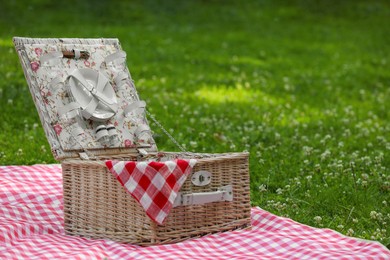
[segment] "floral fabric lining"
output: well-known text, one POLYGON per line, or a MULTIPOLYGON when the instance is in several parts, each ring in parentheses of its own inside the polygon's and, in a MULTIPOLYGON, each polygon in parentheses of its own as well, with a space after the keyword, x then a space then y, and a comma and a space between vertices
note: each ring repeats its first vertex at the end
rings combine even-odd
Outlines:
POLYGON ((59 145, 63 151, 68 151, 107 148, 106 146, 96 140, 94 122, 86 120, 79 115, 75 117, 59 116, 58 111, 74 100, 66 84, 57 84, 53 87, 51 83, 58 76, 62 83, 75 69, 88 68, 101 72, 108 77, 117 97, 119 108, 115 116, 107 121, 106 124, 111 124, 115 126, 117 133, 117 138, 116 148, 135 148, 141 146, 156 150, 154 140, 150 134, 142 140, 135 139, 135 132, 139 125, 148 125, 145 114, 138 111, 131 112, 125 115, 124 110, 129 104, 139 100, 138 95, 125 62, 119 63, 112 62, 108 65, 104 63, 104 58, 113 53, 118 52, 118 47, 113 44, 95 44, 91 45, 81 44, 67 44, 59 43, 57 44, 24 44, 24 54, 30 64, 23 64, 30 67, 25 69, 31 69, 31 73, 26 75, 31 84, 36 84, 34 91, 40 93, 32 93, 37 104, 38 110, 45 111, 48 118, 45 119, 53 131, 46 131, 47 134, 54 135, 48 140, 55 139, 51 143, 53 150, 57 150, 59 145), (41 56, 52 52, 74 49, 84 50, 89 52, 90 56, 88 59, 75 59, 61 58, 53 65, 42 64, 40 61, 41 56), (115 84, 115 78, 121 73, 126 73, 128 77, 120 82, 120 84, 115 84))

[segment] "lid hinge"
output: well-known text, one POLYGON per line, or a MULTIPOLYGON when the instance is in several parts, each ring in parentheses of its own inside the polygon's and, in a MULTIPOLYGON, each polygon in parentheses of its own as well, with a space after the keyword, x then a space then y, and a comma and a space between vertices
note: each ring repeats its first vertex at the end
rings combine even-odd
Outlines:
POLYGON ((90 159, 88 155, 86 154, 88 153, 82 152, 80 153, 79 154, 80 159, 85 160, 89 160, 90 159))
POLYGON ((145 149, 139 148, 137 150, 141 157, 147 156, 148 154, 148 153, 145 149))

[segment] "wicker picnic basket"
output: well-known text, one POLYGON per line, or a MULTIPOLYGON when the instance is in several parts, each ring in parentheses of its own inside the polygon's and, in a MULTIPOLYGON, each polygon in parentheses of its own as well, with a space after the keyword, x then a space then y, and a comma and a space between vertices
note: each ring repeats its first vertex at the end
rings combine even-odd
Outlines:
POLYGON ((145 103, 139 99, 129 72, 125 63, 125 55, 117 39, 43 39, 15 37, 14 42, 34 101, 54 156, 62 164, 64 205, 64 226, 67 234, 92 238, 106 239, 142 245, 164 244, 176 242, 213 233, 250 227, 249 153, 203 154, 183 152, 178 153, 158 152, 146 118, 145 103), (192 170, 192 174, 186 179, 171 211, 163 224, 157 224, 146 215, 145 211, 108 170, 105 164, 105 160, 146 161, 164 161, 176 159, 197 159, 196 164, 192 170))

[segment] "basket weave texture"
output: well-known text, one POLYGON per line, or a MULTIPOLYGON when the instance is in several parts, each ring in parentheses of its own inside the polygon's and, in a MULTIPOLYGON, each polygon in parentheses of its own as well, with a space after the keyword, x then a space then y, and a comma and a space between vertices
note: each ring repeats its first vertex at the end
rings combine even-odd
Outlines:
MULTIPOLYGON (((199 187, 192 185, 191 178, 187 179, 181 189, 181 193, 205 192, 214 191, 219 187, 230 184, 233 186, 233 194, 234 198, 232 202, 214 202, 201 205, 194 205, 180 206, 173 208, 164 225, 158 225, 149 219, 142 207, 132 198, 106 168, 103 161, 66 160, 62 162, 63 175, 64 203, 65 229, 68 234, 92 238, 104 238, 122 242, 144 245, 164 244, 177 242, 196 237, 228 230, 241 229, 250 227, 250 200, 248 164, 248 153, 236 153, 232 154, 214 154, 204 158, 199 158, 192 172, 203 170, 208 171, 213 175, 210 185, 199 187)), ((166 153, 166 157, 190 158, 184 154, 166 153)), ((194 153, 191 158, 197 157, 194 153)))

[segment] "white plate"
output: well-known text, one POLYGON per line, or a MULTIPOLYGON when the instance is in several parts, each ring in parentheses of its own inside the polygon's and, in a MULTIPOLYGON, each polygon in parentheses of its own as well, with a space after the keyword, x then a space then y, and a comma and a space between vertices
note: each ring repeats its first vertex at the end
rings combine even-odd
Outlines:
MULTIPOLYGON (((69 77, 69 83, 71 92, 77 103, 79 103, 82 109, 85 109, 92 99, 96 99, 80 82, 72 77, 69 77)), ((108 107, 101 102, 97 106, 90 119, 97 121, 105 121, 109 119, 115 115, 116 111, 114 112, 108 107)), ((107 78, 100 72, 87 68, 78 69, 78 70, 85 80, 94 88, 97 86, 98 76, 107 78)), ((108 80, 101 94, 105 97, 111 100, 117 105, 117 101, 114 89, 108 80)))

